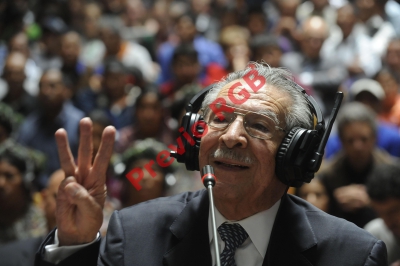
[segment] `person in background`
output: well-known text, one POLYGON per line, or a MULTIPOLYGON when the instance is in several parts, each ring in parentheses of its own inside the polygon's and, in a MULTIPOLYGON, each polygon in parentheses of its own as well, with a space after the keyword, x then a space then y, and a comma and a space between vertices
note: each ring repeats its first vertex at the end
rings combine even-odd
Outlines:
POLYGON ((169 144, 173 143, 172 132, 167 124, 168 115, 166 113, 162 105, 162 98, 158 91, 151 89, 145 89, 137 98, 135 104, 135 109, 133 113, 136 121, 131 125, 125 127, 119 130, 115 145, 115 151, 119 153, 123 152, 131 145, 133 141, 148 138, 153 138, 160 142, 169 144))
POLYGON ((259 62, 264 61, 272 67, 281 67, 281 58, 283 54, 283 51, 280 45, 279 39, 275 36, 271 35, 260 35, 252 39, 251 45, 252 51, 252 56, 253 60, 259 62))
MULTIPOLYGON (((385 92, 382 87, 377 81, 370 79, 361 79, 353 83, 353 84, 350 88, 350 94, 349 96, 350 100, 362 103, 369 108, 375 113, 377 127, 376 146, 386 151, 393 156, 400 157, 400 136, 398 128, 396 125, 387 123, 379 118, 385 99, 387 99, 385 92)), ((338 153, 341 149, 342 145, 338 134, 333 134, 329 137, 325 152, 326 158, 330 158, 333 155, 338 153)))
POLYGON ((226 60, 221 46, 217 43, 209 40, 197 33, 194 17, 187 14, 184 14, 179 17, 176 22, 175 29, 177 40, 170 40, 163 43, 158 47, 157 56, 161 69, 161 76, 158 82, 161 83, 171 80, 172 74, 170 67, 174 52, 177 46, 184 43, 193 45, 199 56, 199 62, 202 68, 200 74, 200 78, 204 78, 206 71, 206 67, 211 63, 216 63, 225 69, 226 65, 226 60))
POLYGON ((389 42, 384 59, 384 64, 395 77, 398 83, 399 81, 400 83, 400 38, 394 38, 389 42))
POLYGON ((164 98, 168 98, 170 102, 175 102, 175 94, 179 91, 185 86, 190 86, 197 87, 197 91, 201 90, 203 86, 201 81, 199 79, 199 74, 201 70, 198 58, 198 54, 192 45, 188 44, 183 44, 175 48, 174 54, 172 59, 171 66, 173 74, 173 78, 168 82, 164 83, 160 85, 160 92, 164 98))
POLYGON ((281 66, 289 69, 297 76, 300 83, 307 87, 312 87, 314 92, 313 96, 321 99, 323 104, 322 107, 324 116, 329 116, 334 103, 334 97, 340 85, 348 75, 346 69, 342 63, 338 61, 335 54, 331 54, 330 57, 322 57, 321 50, 324 43, 329 34, 329 29, 328 24, 320 17, 314 16, 307 19, 302 23, 299 35, 300 41, 301 52, 290 52, 282 55, 281 66))
POLYGON ((160 197, 165 196, 169 184, 174 184, 176 180, 172 173, 175 171, 176 166, 173 164, 167 167, 161 167, 156 163, 152 164, 151 168, 155 173, 154 177, 145 169, 145 165, 149 163, 151 160, 156 161, 157 155, 160 152, 168 149, 165 145, 151 138, 146 138, 146 139, 135 141, 132 146, 123 153, 121 159, 125 169, 120 176, 123 184, 121 194, 121 202, 123 208, 137 204, 146 201, 160 197), (138 182, 140 189, 132 185, 128 179, 129 172, 135 168, 140 168, 143 172, 143 178, 138 182))
POLYGON ((309 18, 313 16, 319 16, 323 18, 328 24, 331 29, 336 23, 336 17, 337 15, 335 7, 330 4, 330 1, 326 0, 309 0, 307 1, 302 1, 303 3, 297 8, 296 15, 297 19, 301 22, 302 22, 309 18))
POLYGON ((300 187, 296 189, 295 194, 296 195, 305 200, 309 202, 321 210, 325 212, 329 213, 330 205, 330 199, 326 189, 323 184, 318 178, 314 178, 310 183, 305 183, 300 187))
POLYGON ((27 155, 24 151, 13 146, 3 145, 0 148, 0 245, 13 241, 31 238, 45 235, 47 231, 45 217, 41 210, 33 204, 32 197, 32 182, 35 177, 35 170, 33 161, 27 155))
POLYGON ((158 70, 156 66, 153 62, 149 53, 146 48, 137 43, 130 41, 126 41, 121 38, 119 31, 119 29, 112 25, 106 24, 106 22, 102 22, 100 28, 100 36, 102 41, 105 45, 106 49, 105 53, 103 56, 103 62, 111 58, 116 58, 127 68, 131 67, 135 67, 139 69, 142 73, 144 77, 147 82, 154 82, 158 77, 158 70))
POLYGON ((400 168, 398 164, 396 165, 384 165, 377 167, 366 183, 367 191, 371 201, 371 205, 378 215, 379 218, 374 219, 365 226, 366 230, 379 239, 385 242, 388 254, 388 261, 391 266, 397 266, 400 262, 400 168))
MULTIPOLYGON (((2 265, 13 266, 34 266, 35 254, 44 238, 44 235, 41 236, 33 237, 26 239, 19 240, 0 246, 0 256, 2 259, 2 265)), ((41 192, 42 203, 47 225, 47 232, 50 232, 56 225, 56 219, 55 215, 56 209, 56 200, 59 186, 65 177, 63 170, 58 170, 52 174, 46 187, 41 192)))
POLYGON ((28 116, 20 127, 17 138, 17 142, 42 152, 47 156, 47 164, 42 176, 39 177, 39 184, 41 188, 45 187, 48 179, 51 173, 60 168, 58 154, 54 134, 57 129, 61 127, 65 128, 69 135, 69 140, 72 150, 72 154, 76 155, 78 147, 78 128, 80 119, 85 115, 68 101, 72 92, 65 86, 62 72, 57 69, 51 69, 44 72, 39 84, 39 94, 38 99, 40 108, 28 116))
POLYGON ((376 75, 374 79, 380 84, 383 89, 385 93, 385 97, 382 102, 381 111, 379 114, 379 120, 396 125, 398 127, 400 127, 400 102, 399 87, 400 89, 399 83, 396 79, 393 73, 387 69, 381 69, 376 75))
POLYGON ((0 96, 2 102, 8 104, 15 111, 25 116, 26 116, 33 112, 36 108, 36 100, 31 94, 27 92, 25 85, 26 76, 25 73, 25 68, 27 61, 26 56, 19 52, 11 52, 7 57, 3 72, 2 79, 4 80, 0 80, 0 89, 2 94, 4 94, 0 96))
POLYGON ((350 83, 362 77, 373 77, 381 67, 381 61, 379 55, 373 52, 372 42, 369 36, 357 30, 356 26, 357 18, 355 7, 349 3, 341 7, 337 11, 336 26, 331 29, 331 34, 325 41, 321 51, 322 55, 326 57, 332 56, 333 53, 336 58, 346 66, 349 74, 350 83))
POLYGON ((317 175, 321 180, 326 188, 329 196, 332 200, 332 205, 331 214, 345 219, 362 227, 377 216, 369 206, 369 198, 365 186, 367 178, 378 165, 396 162, 394 157, 390 156, 387 152, 379 149, 376 145, 377 129, 376 120, 376 116, 372 110, 363 104, 356 102, 352 102, 342 106, 337 117, 337 124, 339 137, 343 147, 342 151, 328 161, 324 161, 317 175))

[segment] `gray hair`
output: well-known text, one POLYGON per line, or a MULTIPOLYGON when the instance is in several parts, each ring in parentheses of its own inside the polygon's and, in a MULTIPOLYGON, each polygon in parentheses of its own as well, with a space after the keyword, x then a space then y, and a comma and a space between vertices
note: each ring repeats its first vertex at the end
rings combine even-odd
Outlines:
POLYGON ((373 132, 376 137, 377 127, 376 115, 372 109, 365 105, 359 102, 351 102, 346 104, 341 107, 337 117, 337 121, 338 133, 341 140, 342 138, 343 131, 346 126, 350 124, 360 122, 365 123, 369 125, 373 132))
POLYGON ((293 102, 287 104, 287 108, 288 112, 285 116, 286 132, 290 131, 294 127, 300 127, 308 129, 313 129, 313 118, 308 102, 302 92, 296 88, 297 84, 293 80, 292 74, 288 71, 282 68, 271 68, 269 65, 252 62, 243 70, 231 73, 223 80, 222 80, 215 85, 206 96, 202 104, 202 108, 209 106, 214 101, 215 101, 221 89, 226 85, 231 82, 242 78, 254 68, 259 74, 265 78, 267 84, 285 92, 289 95, 293 102), (254 65, 251 68, 250 64, 254 65))

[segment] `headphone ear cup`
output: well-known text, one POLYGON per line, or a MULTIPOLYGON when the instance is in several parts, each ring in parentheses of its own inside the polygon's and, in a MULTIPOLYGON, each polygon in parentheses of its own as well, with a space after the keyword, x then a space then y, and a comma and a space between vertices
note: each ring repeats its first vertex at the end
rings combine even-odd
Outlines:
POLYGON ((280 181, 287 185, 289 185, 290 181, 286 173, 287 171, 287 167, 286 163, 288 160, 288 154, 289 146, 291 143, 294 135, 295 135, 299 128, 298 127, 294 127, 287 133, 279 147, 276 155, 276 159, 275 172, 277 176, 280 181))
POLYGON ((185 140, 185 163, 187 170, 198 171, 200 170, 199 163, 199 152, 201 140, 201 137, 205 131, 205 127, 200 126, 205 124, 204 119, 202 115, 196 113, 191 115, 190 121, 187 125, 186 131, 194 142, 191 143, 185 140))

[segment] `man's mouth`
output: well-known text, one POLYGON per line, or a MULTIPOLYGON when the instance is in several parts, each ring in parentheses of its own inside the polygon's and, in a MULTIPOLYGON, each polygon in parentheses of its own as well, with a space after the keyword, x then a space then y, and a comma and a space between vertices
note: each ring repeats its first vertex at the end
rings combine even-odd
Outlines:
POLYGON ((219 161, 215 161, 215 164, 219 166, 221 166, 225 168, 236 169, 248 169, 249 167, 247 166, 236 164, 227 163, 219 161))

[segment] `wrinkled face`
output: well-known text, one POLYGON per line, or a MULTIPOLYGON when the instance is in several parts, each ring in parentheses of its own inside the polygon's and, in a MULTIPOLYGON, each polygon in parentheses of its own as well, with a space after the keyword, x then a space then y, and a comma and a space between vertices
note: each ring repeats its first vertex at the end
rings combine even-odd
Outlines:
POLYGON ((375 136, 372 129, 368 123, 360 122, 354 122, 346 125, 343 129, 341 135, 341 139, 344 150, 347 158, 350 163, 355 169, 359 169, 361 170, 367 166, 371 159, 373 150, 375 146, 375 136))
POLYGON ((313 179, 310 183, 306 183, 301 186, 298 190, 298 195, 303 199, 309 202, 318 208, 326 212, 328 212, 329 204, 329 198, 326 190, 322 183, 318 180, 317 179, 313 179))
POLYGON ((390 198, 384 201, 372 201, 371 205, 372 205, 373 209, 377 212, 378 216, 383 219, 388 228, 390 229, 397 238, 400 238, 400 199, 394 198, 390 198))
MULTIPOLYGON (((285 187, 277 178, 275 174, 275 157, 279 146, 284 136, 284 131, 278 131, 273 135, 271 139, 265 140, 252 137, 248 134, 243 125, 243 116, 238 115, 234 121, 225 130, 218 130, 208 127, 207 134, 202 137, 199 157, 200 169, 206 165, 211 165, 214 169, 218 181, 214 189, 214 197, 224 201, 235 200, 239 198, 246 197, 251 201, 256 201, 261 197, 285 187), (215 158, 215 151, 226 151, 234 156, 228 156, 235 159, 229 159, 225 156, 215 158)), ((243 79, 232 82, 223 87, 217 97, 222 97, 231 106, 249 111, 258 112, 274 112, 278 121, 277 127, 285 128, 285 122, 284 117, 291 100, 287 94, 271 86, 266 85, 260 89, 256 93, 247 85, 243 79), (249 97, 243 104, 234 104, 230 101, 228 93, 230 87, 238 81, 242 83, 244 88, 250 93, 249 97)), ((240 88, 233 91, 231 95, 237 98, 244 98, 238 94, 240 88)))
POLYGON ((22 183, 23 182, 21 173, 17 168, 5 160, 1 160, 0 163, 0 212, 4 213, 14 208, 16 203, 24 200, 24 193, 22 183))

